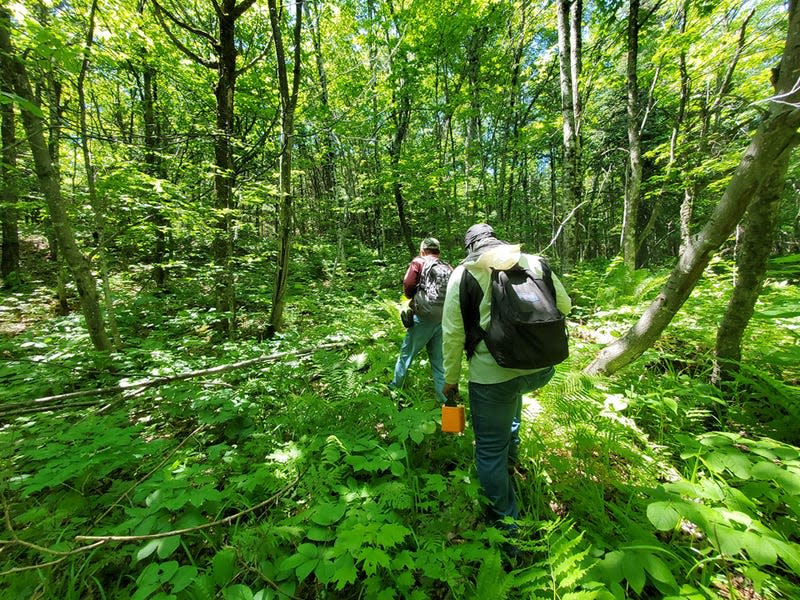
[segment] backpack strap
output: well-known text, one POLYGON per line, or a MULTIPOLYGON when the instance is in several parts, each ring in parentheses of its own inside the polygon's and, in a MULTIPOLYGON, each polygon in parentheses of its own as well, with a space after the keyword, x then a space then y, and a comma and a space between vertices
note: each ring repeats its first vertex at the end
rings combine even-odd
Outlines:
POLYGON ((459 289, 459 298, 461 311, 465 334, 465 350, 468 359, 471 359, 480 341, 484 339, 486 333, 480 326, 480 313, 479 309, 483 296, 483 292, 475 277, 466 269, 464 269, 459 289))

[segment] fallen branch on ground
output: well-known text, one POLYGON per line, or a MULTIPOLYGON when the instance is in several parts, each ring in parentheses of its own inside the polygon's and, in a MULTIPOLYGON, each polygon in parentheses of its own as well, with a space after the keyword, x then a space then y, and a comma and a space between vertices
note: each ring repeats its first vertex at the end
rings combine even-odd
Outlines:
POLYGON ((288 357, 300 358, 308 356, 319 350, 328 350, 346 347, 353 342, 340 342, 320 345, 312 349, 279 352, 233 363, 221 365, 214 367, 166 376, 131 381, 127 380, 122 380, 115 385, 93 389, 83 390, 45 397, 19 403, 12 403, 4 405, 0 411, 0 419, 27 413, 44 411, 56 408, 62 408, 81 407, 93 404, 92 402, 69 403, 68 400, 114 394, 132 395, 140 393, 146 389, 193 378, 217 375, 239 369, 246 368, 288 357))

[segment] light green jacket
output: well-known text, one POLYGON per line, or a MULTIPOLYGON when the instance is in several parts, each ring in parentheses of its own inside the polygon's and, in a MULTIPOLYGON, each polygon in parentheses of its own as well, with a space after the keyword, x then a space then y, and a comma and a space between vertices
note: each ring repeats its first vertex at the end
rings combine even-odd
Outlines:
MULTIPOLYGON (((521 253, 519 245, 503 244, 488 249, 475 260, 463 263, 455 268, 449 280, 444 306, 442 323, 445 382, 449 384, 455 384, 459 382, 465 338, 464 326, 460 305, 460 285, 465 268, 474 276, 483 291, 483 298, 479 307, 480 318, 479 322, 482 329, 486 330, 490 320, 490 290, 491 268, 506 269, 513 267, 518 261, 523 268, 530 269, 538 278, 543 274, 539 256, 521 253)), ((484 384, 501 383, 522 375, 533 373, 542 369, 510 369, 499 366, 490 353, 484 341, 480 341, 469 363, 469 381, 484 384)), ((571 301, 563 285, 554 273, 552 279, 556 294, 556 302, 560 311, 566 316, 571 310, 571 301)))

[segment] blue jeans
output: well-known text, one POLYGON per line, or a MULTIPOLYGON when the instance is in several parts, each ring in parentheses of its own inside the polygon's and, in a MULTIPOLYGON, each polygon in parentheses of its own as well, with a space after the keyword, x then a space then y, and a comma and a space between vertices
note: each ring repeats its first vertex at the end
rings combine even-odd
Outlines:
POLYGON ((445 399, 443 394, 444 378, 442 342, 442 330, 441 323, 434 322, 420 318, 414 314, 414 325, 408 329, 401 346, 400 351, 395 367, 394 376, 389 385, 392 388, 402 388, 408 371, 415 357, 422 349, 426 347, 431 365, 436 396, 439 403, 444 403, 445 399))
POLYGON ((491 502, 493 515, 499 519, 506 517, 519 518, 513 486, 508 467, 516 461, 520 440, 519 435, 522 407, 522 394, 543 387, 553 376, 556 371, 552 367, 544 371, 518 377, 503 383, 491 384, 469 383, 470 416, 475 437, 477 474, 484 492, 491 502))

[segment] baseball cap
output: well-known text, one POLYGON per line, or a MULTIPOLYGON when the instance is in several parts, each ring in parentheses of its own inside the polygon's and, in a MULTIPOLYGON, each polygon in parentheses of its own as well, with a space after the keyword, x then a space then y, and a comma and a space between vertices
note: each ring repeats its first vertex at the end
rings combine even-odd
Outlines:
POLYGON ((432 237, 428 237, 423 240, 421 244, 421 248, 425 250, 433 250, 438 251, 440 248, 440 244, 438 239, 432 237))

